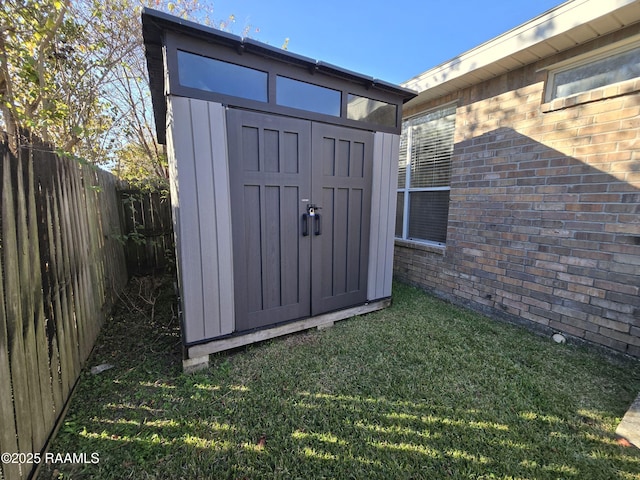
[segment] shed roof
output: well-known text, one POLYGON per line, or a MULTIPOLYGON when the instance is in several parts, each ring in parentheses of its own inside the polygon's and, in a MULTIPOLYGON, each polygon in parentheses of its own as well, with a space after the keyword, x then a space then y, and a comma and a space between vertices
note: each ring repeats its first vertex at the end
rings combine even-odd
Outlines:
POLYGON ((416 92, 407 88, 348 70, 331 64, 306 57, 248 38, 244 38, 213 28, 179 18, 153 9, 145 8, 142 13, 143 36, 146 54, 158 141, 164 144, 166 124, 165 80, 164 65, 162 50, 164 42, 163 31, 170 31, 200 39, 209 42, 230 47, 239 51, 254 54, 276 61, 299 66, 321 74, 328 75, 342 80, 359 84, 371 89, 384 91, 396 95, 405 102, 414 97, 416 92))
POLYGON ((519 68, 640 21, 640 0, 570 0, 517 27, 454 58, 403 82, 403 86, 418 91, 419 95, 407 105, 418 104, 454 92, 519 68))

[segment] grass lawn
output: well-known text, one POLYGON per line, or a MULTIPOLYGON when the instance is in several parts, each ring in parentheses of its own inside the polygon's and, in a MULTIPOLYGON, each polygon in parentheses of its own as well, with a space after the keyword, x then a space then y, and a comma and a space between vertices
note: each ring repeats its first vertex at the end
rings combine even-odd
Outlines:
POLYGON ((392 308, 337 323, 334 328, 297 334, 212 358, 212 368, 194 375, 181 374, 179 333, 171 310, 171 288, 163 286, 153 309, 137 295, 137 286, 128 292, 133 301, 122 304, 105 327, 87 367, 109 362, 115 367, 97 375, 84 372, 65 421, 49 451, 53 453, 99 453, 99 464, 53 464, 42 469, 39 478, 300 479, 640 479, 640 449, 617 444, 614 429, 640 390, 640 362, 608 357, 597 351, 555 343, 518 327, 503 324, 443 302, 413 288, 396 283, 392 308))

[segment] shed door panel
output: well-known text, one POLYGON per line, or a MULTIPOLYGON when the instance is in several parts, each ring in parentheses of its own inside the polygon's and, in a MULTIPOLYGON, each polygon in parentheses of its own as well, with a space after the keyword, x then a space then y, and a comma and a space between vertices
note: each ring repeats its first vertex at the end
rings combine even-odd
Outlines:
POLYGON ((314 235, 312 245, 312 315, 318 314, 364 303, 367 299, 367 284, 373 152, 373 133, 324 124, 314 123, 312 129, 312 198, 320 208, 320 235, 314 235))
POLYGON ((234 259, 235 319, 236 331, 248 330, 361 304, 366 301, 371 197, 371 184, 373 153, 373 133, 284 117, 230 109, 228 113, 228 129, 234 259), (303 216, 309 203, 321 207, 317 216, 308 218, 308 234, 303 236, 303 216))
POLYGON ((310 172, 311 122, 236 110, 228 110, 228 126, 235 284, 236 331, 242 331, 310 315, 310 242, 308 237, 302 237, 301 218, 306 205, 299 200, 310 194, 310 172))

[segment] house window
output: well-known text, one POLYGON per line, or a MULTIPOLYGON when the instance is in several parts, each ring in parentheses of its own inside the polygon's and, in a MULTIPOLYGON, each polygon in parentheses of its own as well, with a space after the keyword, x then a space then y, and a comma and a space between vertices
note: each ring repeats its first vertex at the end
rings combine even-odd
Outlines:
POLYGON ((615 83, 640 77, 640 45, 627 46, 595 56, 592 55, 586 59, 562 66, 550 72, 546 101, 550 101, 559 98, 566 97, 615 83))
POLYGON ((398 188, 398 199, 396 221, 396 237, 405 239, 443 245, 446 241, 448 218, 450 185, 456 106, 451 105, 408 120, 403 123, 400 145, 398 188))

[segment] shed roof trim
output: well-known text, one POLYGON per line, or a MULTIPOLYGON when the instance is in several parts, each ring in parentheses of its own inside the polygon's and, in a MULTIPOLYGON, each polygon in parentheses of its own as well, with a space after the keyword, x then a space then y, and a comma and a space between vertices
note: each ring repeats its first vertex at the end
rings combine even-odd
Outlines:
POLYGON ((242 51, 267 57, 287 63, 301 66, 337 77, 395 93, 403 98, 411 98, 417 95, 414 91, 373 77, 357 73, 322 61, 317 60, 260 42, 253 39, 236 35, 190 21, 156 10, 145 8, 143 12, 143 22, 145 45, 162 45, 161 33, 163 29, 198 37, 204 40, 213 41, 219 44, 224 44, 242 51))
POLYGON ((610 32, 624 26, 640 21, 640 0, 570 0, 499 36, 406 81, 402 85, 420 92, 419 96, 412 103, 425 100, 446 94, 474 83, 509 71, 528 63, 529 52, 540 58, 550 55, 610 32), (546 56, 543 51, 550 52, 546 56))

